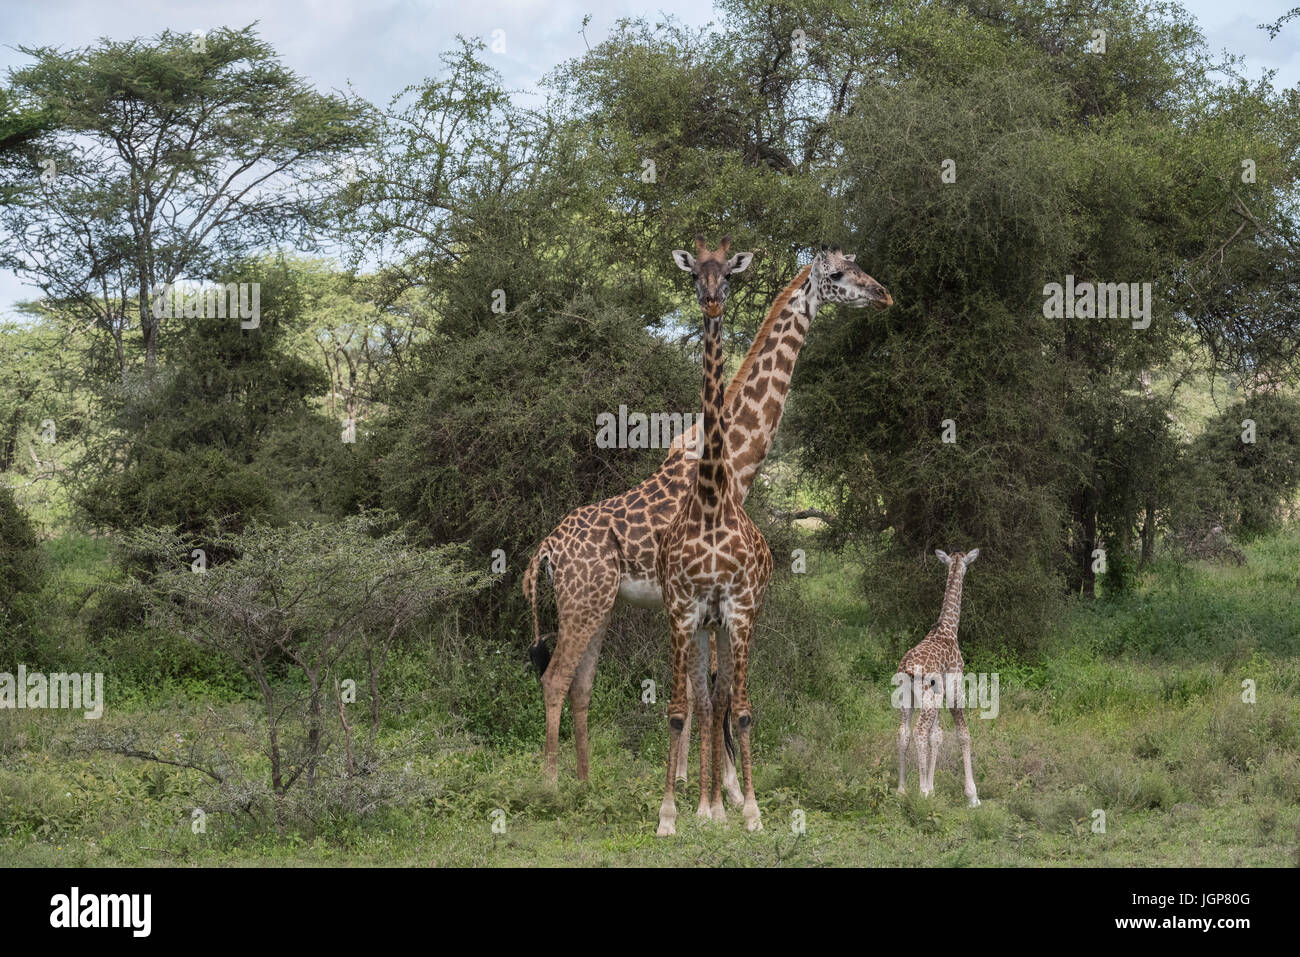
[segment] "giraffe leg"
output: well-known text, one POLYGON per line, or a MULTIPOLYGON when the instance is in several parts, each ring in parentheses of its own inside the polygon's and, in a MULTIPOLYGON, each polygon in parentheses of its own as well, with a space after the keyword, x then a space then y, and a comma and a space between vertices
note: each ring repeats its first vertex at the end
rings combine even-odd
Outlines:
MULTIPOLYGON (((593 640, 604 634, 617 596, 619 574, 616 556, 611 554, 593 556, 584 562, 569 557, 557 561, 553 556, 554 584, 559 625, 555 650, 542 678, 546 718, 545 773, 552 784, 557 782, 559 728, 563 703, 593 640)), ((585 765, 586 729, 584 710, 580 750, 580 765, 585 765)), ((595 655, 599 651, 598 643, 590 664, 594 677, 595 655)))
POLYGON ((738 726, 744 794, 744 802, 742 812, 748 832, 762 830, 761 817, 754 793, 750 733, 752 721, 752 711, 747 690, 747 677, 750 639, 752 634, 752 623, 747 620, 733 620, 730 629, 730 649, 720 648, 720 665, 724 657, 731 657, 734 662, 735 673, 732 697, 738 726))
POLYGON ((679 752, 679 744, 687 713, 686 690, 688 671, 688 650, 691 636, 688 628, 674 619, 671 623, 672 638, 671 645, 671 655, 673 672, 671 697, 668 708, 668 717, 670 733, 665 793, 661 805, 657 835, 662 837, 674 835, 677 814, 675 799, 676 764, 679 752))
POLYGON ((689 751, 692 720, 696 707, 696 699, 693 682, 687 682, 687 711, 680 743, 676 776, 677 781, 684 785, 688 779, 687 770, 689 758, 689 751))
POLYGON ((905 794, 905 779, 906 753, 910 735, 910 726, 913 708, 906 706, 900 706, 900 724, 897 736, 898 743, 899 776, 897 794, 905 794))
POLYGON ((597 659, 607 629, 603 627, 592 636, 583 655, 570 688, 569 697, 573 718, 578 781, 589 781, 589 750, 587 717, 593 688, 597 659))
POLYGON ((935 720, 937 713, 934 708, 923 703, 920 710, 913 736, 916 748, 918 769, 920 780, 920 790, 923 797, 931 796, 932 788, 928 775, 928 771, 930 764, 928 757, 931 724, 935 720))
POLYGON ((544 767, 546 776, 552 785, 556 785, 558 781, 558 749, 559 729, 563 703, 566 692, 564 687, 565 679, 557 675, 553 676, 554 662, 542 679, 546 722, 545 750, 544 767))
POLYGON ((964 787, 969 806, 973 808, 980 805, 973 776, 970 734, 963 708, 959 706, 954 706, 953 713, 957 736, 961 746, 964 766, 965 783, 964 787))
MULTIPOLYGON (((739 784, 734 757, 734 748, 729 737, 731 718, 729 711, 724 711, 722 719, 724 748, 722 753, 723 787, 728 801, 733 807, 740 808, 745 800, 739 784)), ((716 675, 718 671, 718 661, 716 636, 710 633, 711 659, 711 672, 716 675)))
POLYGON ((728 721, 734 681, 734 660, 730 650, 730 642, 725 635, 714 635, 715 647, 715 659, 713 663, 715 678, 713 690, 712 768, 710 779, 710 797, 714 821, 725 822, 726 815, 722 798, 725 753, 725 722, 728 721))
POLYGON ((939 711, 936 707, 930 733, 929 767, 927 776, 930 794, 934 793, 934 779, 936 766, 942 739, 942 731, 939 711))
MULTIPOLYGON (((713 725, 713 707, 708 686, 708 656, 704 653, 703 642, 708 640, 702 632, 696 632, 688 656, 690 678, 687 687, 692 690, 697 713, 700 738, 700 791, 697 817, 710 820, 713 816, 709 797, 710 757, 712 753, 711 736, 713 725)), ((682 741, 687 742, 687 733, 684 727, 682 741)), ((684 776, 679 766, 678 779, 684 776)))

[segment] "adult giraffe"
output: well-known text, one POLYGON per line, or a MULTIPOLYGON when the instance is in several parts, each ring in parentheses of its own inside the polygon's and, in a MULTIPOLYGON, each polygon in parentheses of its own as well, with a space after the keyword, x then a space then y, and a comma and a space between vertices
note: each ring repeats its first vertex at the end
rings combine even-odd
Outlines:
POLYGON ((725 822, 721 793, 722 743, 734 678, 744 787, 743 812, 749 831, 762 828, 753 788, 749 730, 751 719, 746 683, 750 641, 772 574, 772 556, 764 537, 743 508, 727 459, 721 310, 704 309, 702 397, 703 417, 699 455, 693 484, 659 545, 656 568, 670 622, 672 673, 672 689, 668 712, 670 731, 666 786, 659 817, 658 836, 674 835, 677 814, 674 793, 685 720, 690 711, 686 687, 693 687, 700 734, 700 797, 697 817, 725 822), (711 699, 708 682, 709 652, 716 635, 717 671, 711 699))
MULTIPOLYGON (((529 653, 542 678, 546 710, 545 768, 552 782, 557 778, 559 721, 564 698, 571 698, 578 777, 583 781, 589 776, 587 715, 599 650, 617 599, 647 608, 664 606, 656 569, 659 542, 695 482, 696 460, 689 452, 698 442, 698 426, 674 442, 664 463, 650 478, 623 494, 573 510, 540 544, 525 572, 522 588, 532 607, 535 639, 529 653), (554 654, 548 653, 537 615, 536 586, 542 561, 546 562, 554 584, 559 626, 554 654)), ((725 452, 738 500, 743 502, 777 432, 798 353, 819 306, 826 302, 885 308, 893 303, 888 291, 854 264, 852 255, 825 249, 777 296, 723 399, 726 419, 725 452)), ((692 272, 702 307, 721 309, 727 290, 725 279, 740 266, 739 256, 726 260, 725 247, 711 253, 697 237, 697 258, 679 249, 673 256, 680 268, 692 272), (723 272, 721 263, 736 264, 723 272)), ((733 764, 728 766, 729 796, 739 805, 733 764)), ((683 733, 679 744, 688 748, 690 738, 683 733)))
MULTIPOLYGON (((694 482, 661 541, 656 568, 670 622, 673 676, 668 715, 670 732, 666 786, 659 816, 658 836, 674 835, 677 812, 674 795, 680 744, 688 711, 687 687, 693 685, 701 737, 701 781, 698 817, 724 822, 726 817, 721 798, 723 738, 728 713, 734 708, 737 720, 743 788, 743 816, 748 831, 761 830, 761 817, 754 793, 751 744, 752 713, 747 684, 751 645, 772 572, 772 556, 764 537, 744 509, 727 450, 729 413, 742 418, 748 409, 727 410, 723 388, 722 320, 719 314, 705 310, 702 388, 703 434, 694 482), (707 671, 711 631, 716 637, 717 673, 710 700, 707 671)), ((824 251, 814 260, 810 274, 783 306, 773 332, 777 337, 792 329, 801 345, 810 321, 822 301, 887 307, 889 295, 838 249, 824 251)), ((765 418, 777 423, 783 405, 770 398, 759 410, 765 418)), ((779 352, 759 363, 764 370, 780 366, 779 352)), ((762 395, 762 383, 756 383, 753 398, 762 395)))

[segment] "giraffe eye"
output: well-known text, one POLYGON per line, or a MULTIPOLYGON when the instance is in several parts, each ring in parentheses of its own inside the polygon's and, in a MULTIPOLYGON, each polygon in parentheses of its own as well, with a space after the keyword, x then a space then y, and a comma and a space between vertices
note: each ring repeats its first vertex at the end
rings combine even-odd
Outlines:
POLYGON ((832 281, 836 281, 840 280, 843 276, 843 271, 838 271, 833 273, 829 277, 832 281))

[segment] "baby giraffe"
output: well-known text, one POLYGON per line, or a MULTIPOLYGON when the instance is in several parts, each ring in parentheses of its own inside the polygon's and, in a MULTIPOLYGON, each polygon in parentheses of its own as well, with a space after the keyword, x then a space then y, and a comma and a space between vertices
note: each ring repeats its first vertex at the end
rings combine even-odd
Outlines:
POLYGON ((978 556, 979 550, 975 549, 964 555, 960 552, 951 556, 937 549, 936 556, 950 568, 939 622, 921 642, 906 653, 900 662, 895 680, 907 684, 902 689, 898 738, 899 775, 898 794, 905 794, 905 764, 912 710, 920 709, 914 734, 922 796, 933 794, 934 772, 942 736, 938 710, 945 700, 952 711, 964 761, 965 791, 970 807, 980 806, 972 769, 970 737, 962 703, 964 661, 958 643, 958 630, 963 579, 967 568, 978 556))
MULTIPOLYGON (((666 531, 657 556, 657 573, 671 625, 672 694, 668 710, 670 729, 666 791, 661 805, 658 836, 675 834, 676 807, 674 793, 681 738, 688 710, 687 681, 692 682, 700 732, 701 766, 699 817, 725 821, 721 792, 724 721, 730 708, 737 717, 744 799, 742 811, 748 831, 762 828, 753 788, 750 734, 752 715, 746 689, 750 642, 772 571, 772 557, 766 541, 745 511, 726 458, 725 438, 727 425, 723 420, 725 380, 720 302, 703 300, 703 422, 697 447, 698 459, 694 486, 666 531), (708 685, 710 630, 716 632, 717 672, 711 697, 708 685)), ((725 259, 731 240, 725 236, 715 252, 699 244, 694 269, 742 266, 725 259)), ((682 268, 690 257, 683 251, 673 252, 682 268)))

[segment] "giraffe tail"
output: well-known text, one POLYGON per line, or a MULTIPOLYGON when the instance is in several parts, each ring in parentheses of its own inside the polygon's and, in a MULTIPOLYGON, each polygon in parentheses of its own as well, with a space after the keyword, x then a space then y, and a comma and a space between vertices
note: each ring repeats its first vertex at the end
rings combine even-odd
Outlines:
POLYGON ((543 545, 531 558, 523 579, 523 591, 530 604, 533 623, 534 641, 528 650, 530 659, 539 677, 543 675, 548 667, 551 655, 540 631, 537 603, 536 590, 541 561, 545 559, 549 564, 550 558, 543 545))
MULTIPOLYGON (((724 746, 733 764, 735 760, 735 751, 730 720, 730 702, 728 702, 723 718, 723 728, 724 746)), ((710 676, 710 688, 716 683, 717 673, 715 669, 710 676)))

